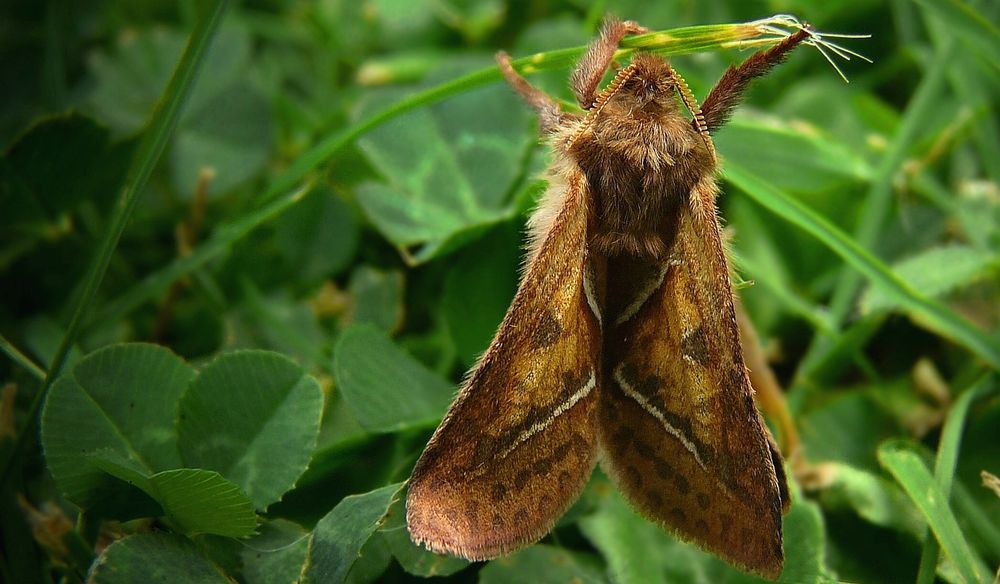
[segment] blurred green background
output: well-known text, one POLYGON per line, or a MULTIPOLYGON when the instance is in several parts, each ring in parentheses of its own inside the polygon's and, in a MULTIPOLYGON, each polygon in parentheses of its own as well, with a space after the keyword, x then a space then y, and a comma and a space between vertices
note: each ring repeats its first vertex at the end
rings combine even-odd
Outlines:
MULTIPOLYGON (((6 0, 0 9, 0 329, 6 358, 0 361, 0 449, 6 462, 0 514, 0 581, 125 582, 161 576, 168 581, 400 581, 435 576, 482 582, 740 582, 756 580, 681 542, 634 515, 598 471, 581 500, 541 543, 507 559, 472 565, 426 553, 409 543, 402 518, 400 487, 466 371, 489 342, 515 291, 526 215, 544 187, 538 178, 549 160, 531 113, 503 83, 447 82, 490 68, 499 48, 516 57, 585 45, 606 13, 632 19, 656 31, 699 24, 744 22, 789 12, 825 31, 872 34, 871 39, 842 41, 875 62, 840 62, 851 84, 845 84, 814 49, 804 48, 752 88, 745 105, 715 140, 725 168, 720 206, 729 231, 743 299, 787 398, 803 449, 791 464, 796 501, 786 523, 786 582, 992 582, 1000 560, 1000 487, 985 488, 982 471, 1000 475, 1000 189, 1000 3, 965 0, 657 1, 344 0, 216 2, 6 0), (177 66, 193 68, 186 100, 184 78, 167 83, 177 66), (100 250, 119 226, 125 229, 113 255, 100 250), (183 52, 190 35, 208 47, 203 55, 183 52), (55 358, 66 376, 42 381, 55 358), (52 384, 40 423, 34 407, 52 384)), ((671 61, 701 99, 726 67, 751 53, 734 49, 678 56, 671 61)), ((529 76, 550 93, 571 101, 565 67, 529 76)))

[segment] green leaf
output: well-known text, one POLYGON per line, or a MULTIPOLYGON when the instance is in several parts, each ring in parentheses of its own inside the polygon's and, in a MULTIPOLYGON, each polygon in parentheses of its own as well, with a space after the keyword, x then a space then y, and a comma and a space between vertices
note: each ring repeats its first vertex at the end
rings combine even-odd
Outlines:
POLYGON ((139 488, 157 501, 166 515, 180 532, 189 536, 208 534, 238 538, 253 534, 258 521, 252 503, 239 487, 224 478, 218 472, 199 469, 179 469, 164 471, 149 476, 100 454, 91 457, 92 464, 108 473, 139 488))
POLYGON ((58 380, 49 394, 42 416, 42 441, 49 469, 67 499, 86 509, 101 502, 106 494, 102 490, 105 475, 91 465, 87 457, 99 452, 110 452, 145 474, 181 466, 175 423, 178 400, 195 372, 182 360, 163 347, 143 344, 113 345, 89 354, 58 380))
POLYGON ((721 130, 715 139, 719 153, 724 157, 724 167, 731 163, 747 168, 753 168, 756 175, 769 177, 777 188, 799 191, 816 191, 827 190, 845 182, 862 182, 870 180, 873 171, 866 161, 840 142, 832 139, 818 128, 801 121, 793 125, 774 118, 751 117, 743 115, 735 118, 721 130), (788 172, 793 167, 797 172, 788 172))
POLYGON ((313 190, 275 222, 275 240, 279 251, 289 263, 295 266, 298 282, 306 285, 340 273, 347 267, 356 252, 360 237, 360 229, 354 209, 336 193, 323 185, 313 190))
POLYGON ((310 539, 308 556, 303 572, 302 583, 339 583, 345 581, 350 570, 357 560, 362 548, 377 529, 402 488, 403 483, 396 483, 365 494, 345 497, 340 503, 317 523, 310 539))
POLYGON ((137 582, 189 582, 229 584, 233 581, 217 566, 204 557, 195 545, 183 537, 162 533, 148 533, 129 536, 119 540, 107 547, 92 567, 87 581, 91 584, 125 584, 137 582))
POLYGON ((441 305, 447 327, 465 367, 472 366, 489 345, 510 304, 515 292, 522 253, 521 236, 514 224, 508 223, 494 230, 481 240, 461 252, 450 265, 445 279, 441 305))
POLYGON ((352 324, 369 324, 388 333, 395 331, 402 323, 403 318, 404 282, 403 273, 397 270, 380 270, 367 265, 360 265, 352 272, 348 287, 351 297, 351 304, 346 321, 352 324))
MULTIPOLYGON (((215 172, 211 192, 224 192, 258 172, 268 156, 271 142, 270 111, 267 103, 258 88, 248 80, 247 70, 252 66, 250 36, 244 28, 230 24, 223 27, 205 58, 203 79, 192 94, 189 107, 180 120, 171 156, 172 173, 179 192, 189 196, 193 193, 200 170, 210 166, 215 172)), ((97 52, 90 58, 89 68, 95 82, 88 98, 90 108, 121 134, 135 132, 145 120, 166 82, 183 46, 183 35, 165 28, 153 28, 122 36, 111 52, 97 52)))
POLYGON ((224 354, 202 370, 181 399, 178 429, 180 448, 185 465, 215 470, 241 487, 259 509, 265 509, 293 486, 308 464, 316 444, 323 404, 323 395, 317 382, 287 357, 264 351, 241 351, 224 354))
MULTIPOLYGON (((893 272, 913 289, 918 290, 925 296, 931 298, 939 298, 951 292, 990 276, 1000 270, 1000 257, 988 251, 963 245, 953 245, 932 248, 921 252, 896 264, 892 268, 893 272)), ((893 296, 880 288, 874 286, 869 288, 862 298, 861 306, 863 313, 895 308, 900 305, 893 296)))
POLYGON ((948 498, 943 494, 918 454, 913 451, 906 443, 899 441, 888 441, 878 448, 879 460, 900 484, 906 493, 923 515, 942 548, 954 565, 964 582, 973 583, 989 581, 985 568, 966 540, 948 504, 948 498))
POLYGON ((439 421, 453 397, 455 387, 433 373, 400 349, 386 335, 369 325, 351 327, 344 331, 335 349, 334 370, 337 387, 359 423, 370 432, 394 432, 410 428, 431 426, 439 421))
POLYGON ((283 519, 277 519, 263 524, 258 535, 246 541, 241 556, 243 563, 243 576, 248 584, 267 584, 283 582, 291 583, 297 581, 305 562, 309 543, 309 533, 297 524, 283 519))
POLYGON ((407 573, 425 578, 440 576, 448 576, 464 569, 471 563, 461 558, 437 554, 415 544, 411 539, 405 522, 405 505, 402 498, 391 507, 383 524, 379 531, 379 535, 387 544, 392 554, 407 573))
MULTIPOLYGON (((256 86, 248 80, 240 79, 235 81, 203 104, 194 103, 180 126, 171 155, 175 185, 180 192, 188 195, 196 190, 202 169, 211 169, 213 173, 210 192, 225 192, 256 175, 268 159, 272 142, 271 115, 269 104, 256 86)), ((219 42, 225 42, 226 38, 223 34, 219 42)))
POLYGON ((531 582, 541 584, 560 584, 570 582, 597 584, 607 582, 601 571, 599 564, 593 557, 546 545, 534 545, 517 553, 492 561, 481 570, 479 576, 479 584, 500 584, 510 582, 531 582))
POLYGON ((755 174, 735 164, 729 164, 725 170, 725 177, 738 186, 760 204, 814 236, 836 253, 870 281, 934 330, 960 344, 987 361, 995 368, 1000 369, 1000 344, 951 310, 911 287, 869 252, 823 217, 817 214, 755 174))
POLYGON ((12 145, 0 161, 0 227, 8 228, 26 224, 40 227, 43 223, 56 220, 61 214, 70 211, 80 202, 92 198, 107 200, 120 183, 124 170, 123 157, 111 148, 107 129, 91 119, 78 113, 71 113, 42 119, 34 125, 12 145))
MULTIPOLYGON (((458 232, 476 225, 493 221, 506 213, 507 196, 517 178, 521 160, 531 141, 526 131, 529 112, 506 88, 497 86, 468 91, 444 103, 417 111, 371 132, 359 141, 359 146, 386 179, 388 183, 368 183, 358 188, 358 201, 376 226, 389 240, 402 248, 422 244, 438 244, 458 232)), ((368 102, 365 111, 374 111, 398 100, 400 93, 395 91, 368 102)), ((436 79, 452 78, 463 67, 454 65, 438 72, 436 79)))
POLYGON ((293 296, 286 290, 279 290, 265 297, 251 281, 243 280, 244 303, 239 310, 231 311, 227 316, 227 340, 233 349, 248 348, 273 350, 304 364, 310 370, 321 370, 328 361, 327 347, 330 340, 329 334, 319 321, 315 312, 310 305, 293 296))
POLYGON ((872 396, 870 391, 857 390, 844 392, 831 396, 805 413, 798 421, 801 438, 812 459, 842 462, 856 468, 874 473, 880 470, 874 451, 880 442, 902 431, 901 427, 872 396))
POLYGON ((832 474, 833 481, 820 492, 820 499, 825 509, 832 510, 848 507, 861 517, 872 524, 897 530, 915 537, 923 536, 926 523, 897 485, 873 473, 841 463, 832 462, 824 464, 822 472, 832 474))

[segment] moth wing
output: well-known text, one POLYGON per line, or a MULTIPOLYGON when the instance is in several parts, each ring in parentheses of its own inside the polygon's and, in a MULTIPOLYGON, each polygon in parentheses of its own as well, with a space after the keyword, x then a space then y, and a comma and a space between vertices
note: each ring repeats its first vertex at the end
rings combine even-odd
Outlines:
MULTIPOLYGON (((605 346, 605 379, 598 416, 602 463, 630 502, 648 517, 681 536, 746 569, 776 578, 782 567, 782 510, 787 496, 780 456, 771 448, 767 431, 755 406, 739 340, 729 275, 713 203, 702 213, 694 206, 681 205, 677 212, 676 235, 667 262, 623 265, 608 261, 608 328, 613 327, 605 346)), ((714 201, 715 181, 705 178, 690 194, 702 201, 714 201)))
POLYGON ((540 238, 512 304, 493 341, 462 389, 417 463, 410 480, 407 501, 407 522, 413 540, 434 551, 475 559, 492 558, 542 538, 578 496, 595 464, 597 386, 600 380, 600 325, 594 292, 595 279, 586 248, 588 218, 586 180, 574 164, 553 181, 546 198, 556 215, 540 238))

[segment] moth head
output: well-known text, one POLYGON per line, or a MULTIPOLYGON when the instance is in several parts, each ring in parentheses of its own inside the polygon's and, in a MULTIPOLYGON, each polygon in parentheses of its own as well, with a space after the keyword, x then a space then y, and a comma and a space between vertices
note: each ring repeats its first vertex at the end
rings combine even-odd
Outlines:
POLYGON ((678 90, 676 73, 664 59, 651 54, 638 53, 629 66, 631 73, 612 98, 611 102, 636 114, 661 114, 678 111, 677 99, 678 90))

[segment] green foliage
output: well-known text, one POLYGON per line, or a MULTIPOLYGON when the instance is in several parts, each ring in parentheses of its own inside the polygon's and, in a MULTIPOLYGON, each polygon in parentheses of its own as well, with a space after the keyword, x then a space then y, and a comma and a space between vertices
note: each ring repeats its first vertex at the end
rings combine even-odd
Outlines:
MULTIPOLYGON (((491 54, 504 48, 531 81, 571 103, 564 79, 606 11, 670 33, 626 39, 620 60, 639 47, 674 56, 673 63, 702 98, 727 65, 749 54, 720 47, 747 39, 739 28, 699 25, 760 19, 760 5, 722 0, 506 3, 495 0, 444 0, 299 3, 107 3, 92 7, 18 0, 1 8, 0 69, 0 144, 0 349, 11 359, 0 362, 0 581, 340 582, 405 581, 433 577, 482 582, 749 582, 758 580, 671 536, 634 513, 599 471, 550 537, 511 556, 480 564, 434 554, 412 543, 405 526, 404 481, 466 371, 488 345, 517 287, 525 218, 543 190, 548 155, 529 109, 501 82, 491 54)), ((813 50, 803 49, 759 83, 716 142, 723 164, 720 210, 729 227, 741 298, 772 356, 802 440, 802 459, 789 461, 794 503, 785 520, 785 582, 989 582, 1000 561, 1000 499, 979 485, 981 470, 1000 475, 1000 186, 1000 36, 996 3, 968 0, 921 0, 880 5, 848 0, 819 4, 794 0, 780 6, 820 28, 874 35, 869 41, 843 41, 876 61, 845 64, 852 84, 844 85, 813 50)))

